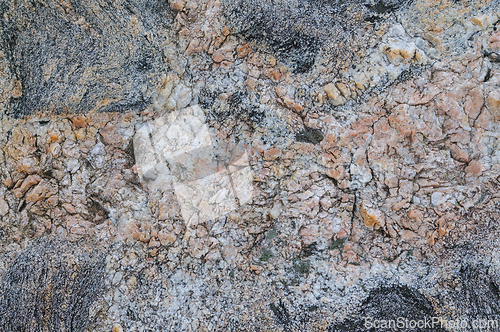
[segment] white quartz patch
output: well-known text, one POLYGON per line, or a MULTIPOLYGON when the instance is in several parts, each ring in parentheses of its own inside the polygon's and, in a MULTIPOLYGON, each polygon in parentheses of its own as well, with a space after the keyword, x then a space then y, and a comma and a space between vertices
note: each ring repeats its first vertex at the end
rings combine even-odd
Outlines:
POLYGON ((182 216, 188 225, 194 225, 226 215, 252 200, 252 188, 253 172, 249 165, 248 154, 243 143, 236 144, 229 142, 217 143, 216 148, 205 120, 204 111, 196 105, 169 114, 139 128, 134 138, 134 150, 137 169, 140 176, 147 183, 150 190, 168 190, 173 187, 180 206, 182 216))

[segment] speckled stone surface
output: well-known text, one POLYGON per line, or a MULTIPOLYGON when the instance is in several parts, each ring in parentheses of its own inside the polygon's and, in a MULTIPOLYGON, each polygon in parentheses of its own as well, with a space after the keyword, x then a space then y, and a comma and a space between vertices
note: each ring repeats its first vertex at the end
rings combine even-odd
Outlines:
POLYGON ((374 331, 365 325, 367 316, 377 320, 438 318, 446 322, 465 321, 468 327, 441 326, 400 329, 407 331, 474 331, 473 322, 500 320, 499 218, 500 214, 500 4, 498 0, 443 1, 211 0, 127 1, 0 1, 0 311, 3 330, 66 331, 374 331))

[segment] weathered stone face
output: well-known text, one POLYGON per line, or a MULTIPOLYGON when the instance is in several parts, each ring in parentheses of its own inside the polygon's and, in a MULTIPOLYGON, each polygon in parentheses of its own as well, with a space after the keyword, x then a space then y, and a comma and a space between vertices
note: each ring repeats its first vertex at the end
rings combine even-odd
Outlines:
POLYGON ((329 59, 328 66, 342 70, 347 68, 352 60, 357 58, 356 52, 366 49, 376 37, 374 33, 374 22, 384 21, 393 12, 409 1, 380 1, 374 2, 355 0, 348 1, 314 0, 273 1, 263 0, 247 0, 233 1, 225 0, 224 5, 224 15, 226 24, 232 28, 233 32, 242 36, 264 50, 270 51, 279 59, 289 66, 295 74, 299 74, 311 71, 319 54, 329 59))
POLYGON ((22 331, 84 331, 88 325, 89 307, 102 295, 104 270, 104 256, 99 253, 86 251, 74 244, 57 241, 43 241, 40 243, 29 247, 21 253, 11 264, 2 278, 0 284, 0 325, 5 332, 22 331))
POLYGON ((8 85, 10 80, 19 86, 7 104, 8 114, 18 117, 38 112, 67 113, 83 113, 91 111, 109 111, 142 110, 151 103, 152 93, 165 69, 162 50, 172 21, 172 13, 166 1, 92 1, 83 3, 78 1, 19 2, 3 0, 0 4, 1 11, 0 24, 4 58, 7 63, 6 70, 11 74, 1 84, 8 85))
POLYGON ((74 1, 2 1, 0 23, 0 241, 0 308, 15 307, 0 319, 10 330, 19 327, 76 329, 71 320, 87 331, 312 331, 365 331, 364 315, 378 320, 431 318, 436 315, 444 319, 499 317, 500 211, 500 76, 499 47, 500 0, 446 0, 380 1, 264 0, 74 1), (85 247, 106 251, 105 270, 100 255, 85 247), (39 242, 44 238, 58 239, 53 242, 39 242))

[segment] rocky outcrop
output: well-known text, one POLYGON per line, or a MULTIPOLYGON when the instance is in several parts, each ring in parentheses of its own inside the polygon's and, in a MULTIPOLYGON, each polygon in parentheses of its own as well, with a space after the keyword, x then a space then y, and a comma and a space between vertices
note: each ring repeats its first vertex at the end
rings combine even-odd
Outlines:
POLYGON ((0 82, 0 278, 0 312, 11 312, 0 321, 14 331, 21 324, 32 324, 33 329, 68 330, 73 318, 82 331, 187 330, 366 331, 365 320, 439 319, 439 325, 426 330, 452 330, 451 323, 466 321, 468 332, 475 321, 493 324, 498 318, 498 240, 500 97, 499 1, 495 0, 453 1, 222 1, 172 0, 168 2, 44 1, 21 2, 0 0, 1 19, 0 82), (29 276, 23 267, 30 265, 36 273, 29 276), (66 276, 75 266, 75 280, 66 276), (71 311, 65 307, 80 298, 71 311), (68 255, 76 262, 65 266, 68 255), (29 286, 21 293, 12 290, 29 286))

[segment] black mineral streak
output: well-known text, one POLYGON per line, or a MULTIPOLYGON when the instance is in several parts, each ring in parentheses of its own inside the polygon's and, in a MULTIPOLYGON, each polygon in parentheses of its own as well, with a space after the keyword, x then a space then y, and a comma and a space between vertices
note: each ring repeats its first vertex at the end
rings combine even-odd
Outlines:
POLYGON ((89 0, 84 2, 72 0, 63 5, 54 0, 44 1, 19 2, 9 10, 11 1, 0 0, 0 45, 6 52, 12 77, 20 80, 22 85, 22 97, 12 100, 7 113, 15 117, 20 117, 40 111, 47 111, 55 113, 85 113, 91 111, 141 111, 150 103, 152 97, 148 92, 159 80, 164 65, 160 42, 170 27, 173 17, 167 1, 155 0, 138 1, 128 0, 122 2, 89 0), (135 20, 139 23, 134 27, 135 20), (141 25, 145 28, 141 32, 141 25))
MULTIPOLYGON (((458 267, 450 279, 445 282, 445 286, 448 287, 448 291, 443 297, 442 302, 451 302, 455 304, 457 312, 472 325, 473 320, 496 320, 500 325, 500 302, 498 280, 497 276, 491 272, 495 269, 481 262, 477 263, 467 262, 458 267)), ((496 331, 500 330, 500 326, 495 330, 496 331)))
POLYGON ((272 312, 273 312, 278 323, 283 326, 287 331, 289 329, 287 328, 291 323, 290 316, 289 312, 284 303, 280 299, 279 303, 275 304, 276 303, 270 303, 270 308, 272 312))
POLYGON ((273 1, 265 0, 223 0, 225 22, 236 34, 253 43, 262 50, 271 52, 280 60, 289 66, 295 74, 307 73, 313 69, 319 52, 328 49, 335 50, 327 52, 338 58, 332 60, 342 62, 346 55, 342 53, 336 53, 340 47, 347 54, 352 51, 350 41, 361 38, 366 32, 357 31, 363 22, 372 22, 384 19, 383 15, 387 15, 392 13, 402 6, 407 4, 411 1, 380 0, 376 2, 356 0, 304 0, 300 1, 280 0, 273 1), (359 20, 355 15, 347 14, 352 12, 361 14, 364 19, 359 20))
MULTIPOLYGON (((371 291, 368 297, 362 304, 360 308, 360 312, 353 318, 349 318, 344 321, 333 324, 328 329, 329 332, 351 331, 376 331, 372 328, 370 329, 365 326, 365 317, 369 317, 373 320, 396 320, 400 317, 408 318, 410 320, 417 320, 431 319, 437 315, 430 302, 426 297, 415 289, 410 288, 404 285, 394 285, 392 286, 382 286, 371 291)), ((421 329, 402 329, 402 331, 430 331, 437 332, 446 331, 437 325, 434 329, 425 328, 421 329)), ((375 330, 383 332, 388 331, 393 331, 393 329, 382 329, 375 330)))
POLYGON ((319 129, 305 127, 303 130, 296 134, 295 139, 296 141, 301 142, 314 144, 318 144, 324 139, 323 135, 319 129))
POLYGON ((104 256, 98 253, 84 251, 77 246, 69 243, 43 240, 39 244, 29 247, 20 254, 8 268, 0 283, 0 327, 1 332, 28 331, 66 331, 79 332, 84 331, 88 324, 89 316, 89 308, 102 292, 105 262, 104 256))

